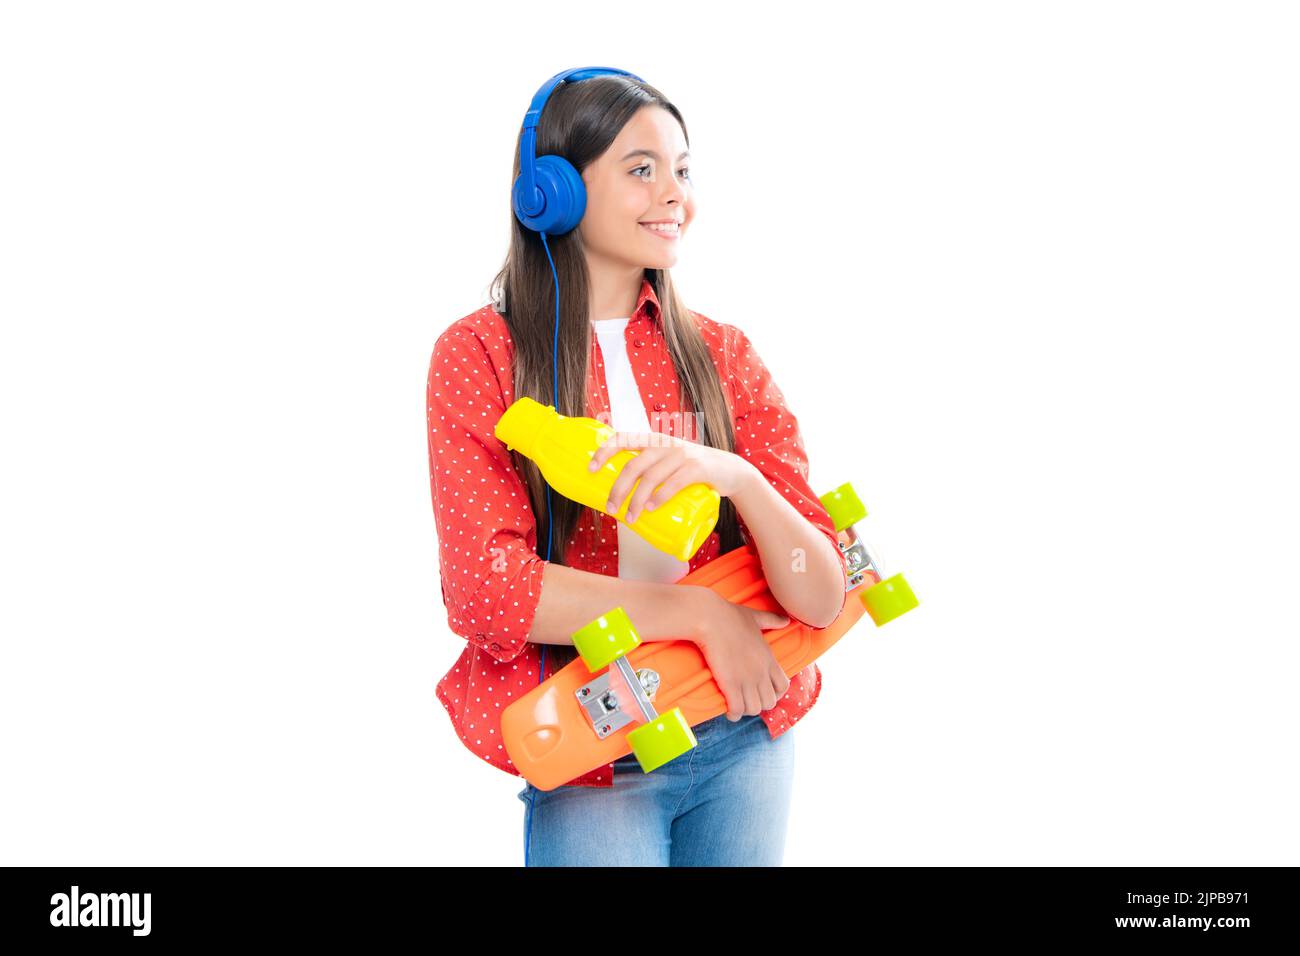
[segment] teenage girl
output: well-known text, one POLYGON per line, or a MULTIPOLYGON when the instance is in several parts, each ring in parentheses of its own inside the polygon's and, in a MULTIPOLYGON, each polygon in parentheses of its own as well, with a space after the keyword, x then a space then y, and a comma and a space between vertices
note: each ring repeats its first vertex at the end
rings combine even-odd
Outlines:
MULTIPOLYGON (((761 633, 790 619, 728 602, 710 589, 673 583, 704 563, 743 545, 757 549, 772 594, 790 615, 815 627, 827 626, 845 606, 845 567, 833 526, 807 482, 807 462, 795 418, 743 331, 685 308, 669 274, 697 212, 686 125, 678 109, 653 87, 628 73, 591 68, 556 84, 546 98, 530 145, 522 128, 515 152, 514 183, 527 156, 563 156, 581 176, 586 206, 576 227, 550 236, 526 226, 515 206, 509 254, 493 283, 493 303, 447 328, 435 347, 428 384, 430 470, 448 622, 469 644, 437 693, 470 751, 500 768, 517 774, 499 742, 499 711, 575 658, 571 633, 615 607, 623 607, 643 641, 690 639, 698 644, 727 702, 727 713, 694 726, 698 747, 646 775, 631 754, 551 791, 523 787, 525 865, 781 865, 793 771, 793 726, 816 701, 821 681, 815 664, 787 679, 761 633), (606 514, 551 493, 536 466, 498 441, 491 430, 506 408, 520 396, 609 423, 616 433, 598 450, 592 470, 623 448, 639 450, 615 482, 606 514), (688 564, 658 551, 611 516, 630 495, 627 522, 694 482, 708 483, 723 497, 718 527, 688 564)), ((781 197, 773 195, 752 212, 756 223, 774 222, 781 197)))

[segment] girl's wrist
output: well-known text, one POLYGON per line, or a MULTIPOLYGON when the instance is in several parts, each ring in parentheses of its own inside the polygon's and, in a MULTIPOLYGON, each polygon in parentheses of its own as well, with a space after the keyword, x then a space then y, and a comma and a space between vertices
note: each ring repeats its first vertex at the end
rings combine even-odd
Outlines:
POLYGON ((695 585, 690 585, 683 588, 687 593, 685 603, 689 609, 689 624, 686 636, 693 642, 702 647, 711 635, 716 633, 716 628, 712 626, 713 610, 719 596, 711 588, 695 585))
POLYGON ((743 472, 743 477, 739 487, 730 497, 738 510, 744 508, 746 504, 759 496, 762 492, 767 480, 761 471, 746 459, 740 458, 744 465, 743 472))

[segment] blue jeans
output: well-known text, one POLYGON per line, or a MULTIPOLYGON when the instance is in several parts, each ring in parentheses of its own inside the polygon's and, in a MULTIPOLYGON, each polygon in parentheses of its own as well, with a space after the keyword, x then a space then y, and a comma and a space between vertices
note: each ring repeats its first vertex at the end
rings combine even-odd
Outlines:
POLYGON ((733 723, 723 714, 693 727, 699 746, 646 775, 631 753, 616 761, 612 789, 565 785, 545 792, 528 783, 517 796, 524 804, 525 866, 781 866, 783 855, 794 765, 793 727, 774 740, 760 715, 745 716, 733 723))

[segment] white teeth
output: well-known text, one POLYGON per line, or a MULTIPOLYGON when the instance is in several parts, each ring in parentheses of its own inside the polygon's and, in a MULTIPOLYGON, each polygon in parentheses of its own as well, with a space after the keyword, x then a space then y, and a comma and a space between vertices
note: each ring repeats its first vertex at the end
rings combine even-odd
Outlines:
POLYGON ((671 233, 677 233, 679 230, 679 226, 677 223, 665 224, 654 224, 640 223, 644 226, 656 231, 671 233))

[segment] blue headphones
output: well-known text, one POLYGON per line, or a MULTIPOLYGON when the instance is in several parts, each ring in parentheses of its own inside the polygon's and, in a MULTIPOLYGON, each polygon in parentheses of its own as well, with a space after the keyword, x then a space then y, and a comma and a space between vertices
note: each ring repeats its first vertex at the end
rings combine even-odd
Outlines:
POLYGON ((547 100, 554 89, 564 82, 576 82, 601 75, 625 75, 641 81, 641 78, 627 71, 612 68, 588 67, 567 70, 553 76, 536 93, 524 118, 521 145, 521 172, 512 189, 512 205, 515 215, 526 228, 541 233, 542 237, 566 234, 578 225, 586 209, 586 190, 580 174, 565 158, 555 155, 536 156, 536 127, 547 100))
MULTIPOLYGON (((581 175, 570 162, 558 155, 536 156, 536 128, 546 102, 552 92, 565 81, 574 83, 600 75, 623 75, 641 81, 640 77, 627 71, 612 68, 589 67, 566 70, 553 76, 537 91, 524 118, 520 149, 520 175, 512 188, 512 207, 515 215, 525 227, 540 234, 555 282, 555 329, 553 343, 553 403, 558 413, 558 363, 559 293, 558 276, 547 243, 547 235, 564 235, 577 226, 585 213, 587 195, 581 175)), ((547 484, 548 543, 546 561, 550 561, 553 536, 551 509, 551 487, 547 484)), ((545 679, 546 647, 543 643, 539 684, 545 679)), ((528 850, 526 837, 525 862, 527 867, 528 850)))

